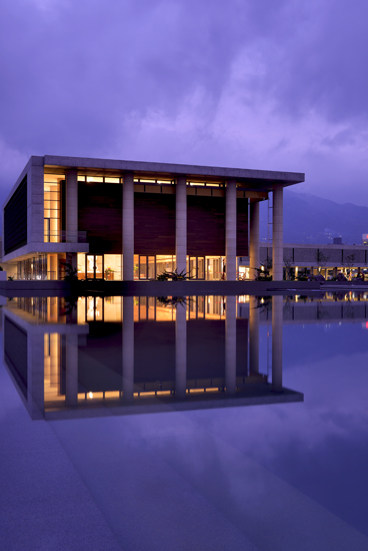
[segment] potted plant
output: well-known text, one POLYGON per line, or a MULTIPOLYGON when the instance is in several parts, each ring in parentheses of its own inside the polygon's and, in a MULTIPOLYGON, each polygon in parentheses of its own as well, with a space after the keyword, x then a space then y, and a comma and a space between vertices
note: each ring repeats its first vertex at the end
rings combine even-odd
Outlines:
POLYGON ((112 268, 111 267, 107 267, 105 270, 105 279, 108 280, 113 280, 113 273, 114 273, 112 268))

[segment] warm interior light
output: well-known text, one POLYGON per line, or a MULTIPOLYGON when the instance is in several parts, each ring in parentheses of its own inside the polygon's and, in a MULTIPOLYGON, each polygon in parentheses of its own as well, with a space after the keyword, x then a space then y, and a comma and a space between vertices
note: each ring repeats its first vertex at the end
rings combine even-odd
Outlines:
POLYGON ((87 176, 87 182, 103 182, 103 177, 97 177, 87 176))

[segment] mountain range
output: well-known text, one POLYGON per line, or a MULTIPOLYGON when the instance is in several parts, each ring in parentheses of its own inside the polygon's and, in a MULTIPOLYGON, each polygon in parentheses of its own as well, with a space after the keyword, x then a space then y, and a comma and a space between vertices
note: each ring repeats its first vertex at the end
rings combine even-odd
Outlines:
MULTIPOLYGON (((322 244, 332 243, 334 237, 342 237, 342 243, 349 244, 362 244, 362 233, 368 233, 368 207, 348 203, 340 204, 333 201, 308 194, 297 193, 285 188, 284 195, 284 243, 322 244)), ((268 200, 261 204, 260 215, 260 237, 262 241, 267 240, 267 232, 272 237, 272 225, 268 225, 268 219, 272 221, 272 209, 268 209, 268 200)))

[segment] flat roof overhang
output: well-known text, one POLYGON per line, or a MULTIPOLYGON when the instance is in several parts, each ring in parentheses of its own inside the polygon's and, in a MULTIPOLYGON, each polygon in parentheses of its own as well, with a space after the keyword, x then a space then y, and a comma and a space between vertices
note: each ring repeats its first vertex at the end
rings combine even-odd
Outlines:
POLYGON ((62 173, 66 170, 73 168, 88 175, 98 175, 114 176, 129 172, 146 177, 157 177, 158 173, 161 177, 174 178, 180 175, 185 175, 188 179, 212 181, 222 181, 235 180, 245 188, 258 190, 271 191, 276 187, 284 187, 300 183, 305 181, 305 174, 301 173, 234 168, 206 166, 152 162, 130 161, 79 157, 44 155, 44 173, 62 173))

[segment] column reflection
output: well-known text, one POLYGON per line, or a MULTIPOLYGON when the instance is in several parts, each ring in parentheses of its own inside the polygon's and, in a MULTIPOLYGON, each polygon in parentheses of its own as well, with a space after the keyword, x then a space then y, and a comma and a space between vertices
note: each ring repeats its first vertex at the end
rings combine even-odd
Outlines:
POLYGON ((283 325, 283 296, 273 296, 272 299, 272 389, 277 392, 282 392, 282 347, 283 325))
POLYGON ((78 403, 78 334, 69 334, 65 336, 65 357, 66 379, 66 405, 70 407, 76 407, 78 403))
POLYGON ((249 368, 251 376, 259 373, 259 313, 258 302, 257 297, 250 296, 249 301, 249 368))
POLYGON ((187 323, 186 316, 187 308, 186 303, 179 303, 176 308, 175 331, 175 393, 178 398, 185 398, 187 382, 187 323))
POLYGON ((97 415, 106 409, 98 406, 111 406, 111 413, 148 412, 159 410, 219 407, 302 400, 302 395, 283 387, 282 374, 282 344, 283 298, 279 296, 272 297, 272 380, 268 379, 265 366, 260 365, 259 345, 261 317, 264 313, 257 298, 251 297, 238 308, 236 296, 220 297, 180 297, 148 298, 153 316, 139 316, 135 315, 141 301, 139 297, 121 297, 121 319, 105 323, 96 318, 92 320, 74 317, 76 323, 49 323, 16 308, 4 308, 4 354, 5 362, 21 392, 31 416, 53 418, 59 416, 97 415), (203 305, 203 309, 193 307, 194 303, 203 305))
POLYGON ((123 321, 122 328, 122 379, 123 401, 129 401, 133 400, 134 392, 134 297, 123 297, 122 302, 123 315, 122 316, 123 321))
POLYGON ((236 339, 237 335, 236 326, 236 296, 228 296, 226 300, 225 338, 225 383, 226 391, 230 394, 234 394, 236 390, 236 379, 237 357, 237 352, 236 339))

